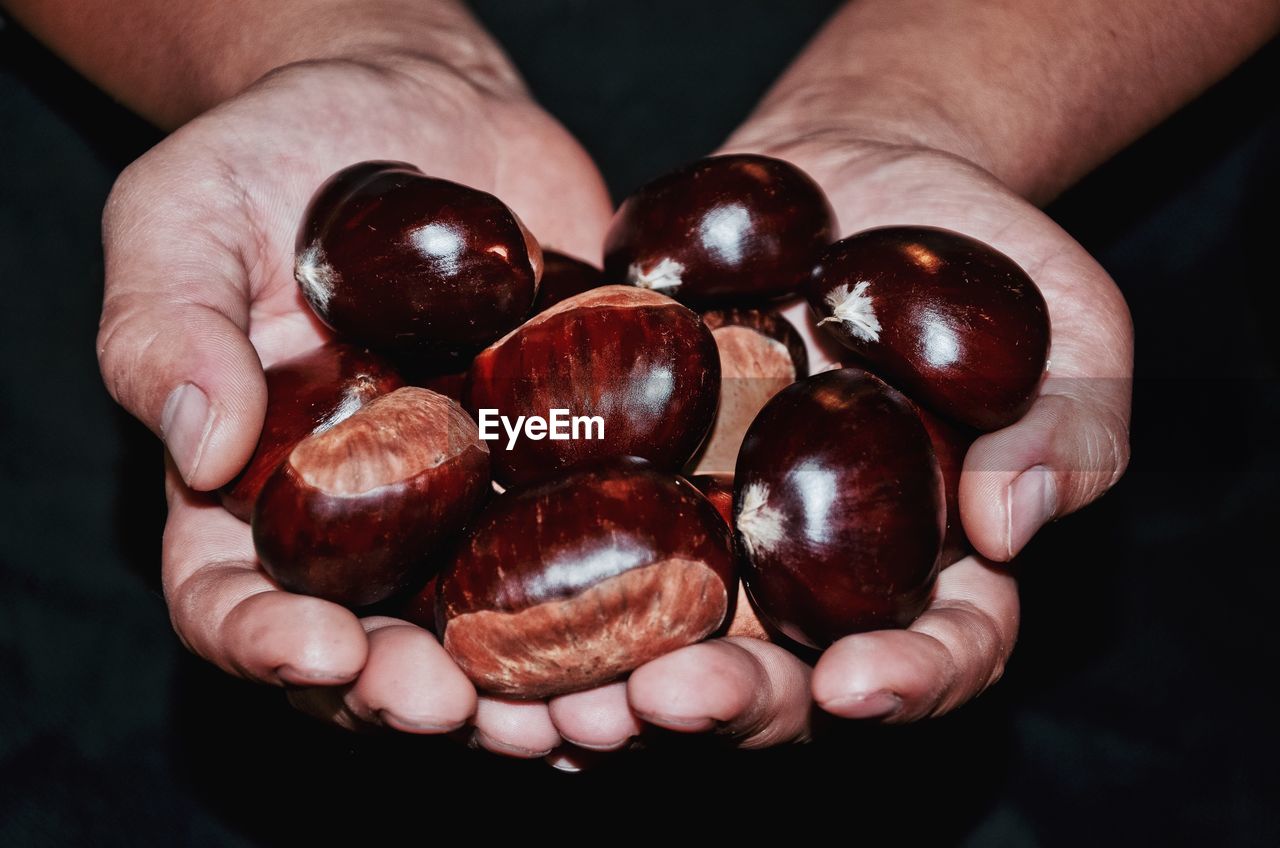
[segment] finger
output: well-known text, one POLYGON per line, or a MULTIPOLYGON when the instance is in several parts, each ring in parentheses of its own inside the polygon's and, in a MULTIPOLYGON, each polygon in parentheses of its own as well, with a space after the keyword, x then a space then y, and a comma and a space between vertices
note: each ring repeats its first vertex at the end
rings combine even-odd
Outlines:
POLYGON ((1129 381, 1120 379, 1053 379, 1047 380, 1044 391, 1027 415, 1010 427, 978 438, 966 455, 959 488, 961 518, 967 535, 977 551, 995 562, 1012 560, 1046 522, 1080 509, 1100 497, 1118 481, 1127 467, 1129 456, 1129 381))
POLYGON ((623 747, 642 731, 642 725, 632 712, 628 703, 626 682, 618 682, 598 688, 556 697, 549 702, 549 715, 561 737, 576 747, 590 751, 613 751, 623 747))
POLYGON ((480 697, 473 721, 475 728, 472 740, 473 744, 495 753, 518 758, 539 758, 549 755, 562 741, 550 717, 548 706, 543 702, 506 700, 489 697, 480 697))
POLYGON ((397 619, 377 617, 362 619, 369 641, 368 658, 355 683, 346 689, 343 699, 351 713, 368 723, 385 725, 404 732, 433 734, 450 732, 462 726, 475 712, 477 699, 474 687, 433 636, 420 628, 397 619))
POLYGON ((714 730, 736 740, 741 747, 758 748, 806 738, 809 732, 810 702, 810 668, 780 646, 758 639, 729 637, 683 648, 651 662, 634 671, 628 683, 628 695, 633 712, 647 722, 673 731, 696 732, 714 730))
POLYGON ((181 640, 190 650, 236 676, 279 685, 332 685, 346 683, 355 678, 367 659, 368 641, 358 619, 347 609, 322 599, 283 592, 257 566, 248 527, 207 497, 192 492, 182 484, 171 462, 167 473, 169 510, 162 546, 162 583, 172 622, 181 640))
POLYGON ((202 180, 199 174, 173 174, 162 151, 131 166, 114 187, 103 218, 107 284, 97 346, 102 378, 113 397, 163 438, 185 481, 203 491, 223 484, 241 468, 255 445, 265 411, 265 385, 259 358, 247 336, 249 300, 243 245, 236 243, 247 212, 216 208, 238 192, 215 175, 202 180), (199 186, 205 200, 198 204, 177 202, 189 196, 191 184, 199 186))
POLYGON ((822 655, 813 672, 812 690, 815 701, 825 710, 840 717, 905 721, 943 714, 972 699, 998 679, 1013 648, 1018 630, 1019 606, 1016 585, 1010 574, 970 556, 940 573, 932 605, 907 629, 878 631, 849 636, 836 642, 822 655))

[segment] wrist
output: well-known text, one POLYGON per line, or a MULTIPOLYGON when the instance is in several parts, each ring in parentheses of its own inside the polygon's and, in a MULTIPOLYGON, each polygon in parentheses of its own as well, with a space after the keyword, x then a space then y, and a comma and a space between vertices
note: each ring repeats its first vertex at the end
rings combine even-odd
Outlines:
POLYGON ((315 4, 294 2, 279 5, 263 13, 262 26, 250 27, 238 20, 228 37, 225 54, 230 61, 207 61, 212 70, 200 104, 194 104, 193 115, 229 98, 261 78, 287 67, 324 62, 348 62, 374 72, 413 78, 453 76, 486 93, 512 96, 524 93, 523 82, 503 52, 459 4, 448 1, 407 6, 393 2, 369 2, 365 0, 334 0, 317 9, 315 4))

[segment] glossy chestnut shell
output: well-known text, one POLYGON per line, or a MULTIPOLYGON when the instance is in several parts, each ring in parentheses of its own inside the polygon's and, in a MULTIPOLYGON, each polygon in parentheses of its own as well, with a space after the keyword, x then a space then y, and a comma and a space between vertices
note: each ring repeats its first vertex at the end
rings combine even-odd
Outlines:
POLYGON ((551 409, 566 409, 571 416, 599 416, 603 421, 603 438, 559 440, 520 438, 509 451, 505 434, 492 447, 494 476, 504 487, 544 479, 570 467, 612 456, 639 456, 673 472, 680 469, 700 446, 714 419, 720 383, 719 359, 714 338, 697 315, 668 297, 635 287, 605 286, 574 296, 538 315, 476 356, 469 372, 466 408, 479 419, 483 409, 494 409, 513 421, 519 416, 548 416, 551 409))
POLYGON ((446 650, 481 690, 513 698, 543 698, 602 685, 659 656, 707 637, 724 624, 735 596, 736 581, 731 532, 712 505, 686 481, 639 460, 619 459, 567 474, 541 485, 503 493, 478 517, 453 562, 441 575, 436 621, 446 650))
POLYGON ((598 287, 604 284, 603 273, 599 268, 565 254, 550 250, 543 250, 544 267, 542 277, 532 311, 533 315, 539 313, 570 297, 598 287))
POLYGON ((946 504, 946 526, 940 564, 943 569, 970 554, 971 547, 962 525, 959 502, 959 485, 965 455, 978 434, 970 429, 955 425, 916 404, 916 410, 930 437, 943 479, 946 504))
POLYGON ((331 342, 305 354, 275 364, 265 370, 267 406, 259 442, 251 458, 241 473, 219 491, 225 508, 241 520, 249 521, 255 501, 266 480, 297 442, 308 436, 330 428, 355 412, 372 399, 401 387, 404 381, 390 364, 381 357, 357 346, 339 342, 331 342))
POLYGON ((356 608, 387 599, 418 573, 490 494, 488 452, 471 419, 455 402, 425 389, 405 387, 375 399, 336 426, 298 442, 267 481, 257 501, 252 522, 255 547, 265 571, 288 591, 318 596, 356 608))
POLYGON ((822 253, 805 288, 806 297, 820 319, 819 325, 857 354, 868 367, 913 398, 949 419, 985 431, 1004 427, 1020 418, 1031 404, 1046 367, 1050 338, 1050 323, 1046 304, 1036 285, 1018 265, 994 248, 961 234, 935 228, 898 226, 865 231, 837 242, 822 253))
POLYGON ((344 338, 388 352, 406 352, 431 360, 444 360, 477 350, 518 324, 530 311, 537 289, 542 263, 540 248, 512 210, 490 194, 445 180, 428 177, 412 165, 396 162, 363 162, 339 171, 318 189, 306 211, 296 244, 295 276, 307 301, 320 319, 344 338))
MULTIPOLYGON (((732 527, 733 477, 731 473, 710 473, 696 475, 688 478, 690 483, 702 493, 711 502, 728 526, 732 527)), ((741 636, 767 640, 772 638, 752 608, 744 586, 740 583, 733 616, 725 636, 741 636)))
POLYGON ((734 518, 746 587, 755 609, 768 624, 799 644, 819 649, 852 632, 908 625, 926 606, 937 571, 945 524, 945 502, 940 469, 927 433, 909 400, 883 382, 860 369, 848 368, 816 374, 783 390, 769 402, 747 431, 735 474, 734 518))
POLYGON ((626 199, 615 215, 605 242, 605 278, 656 290, 690 303, 773 298, 796 290, 805 280, 818 252, 835 238, 835 216, 821 188, 803 172, 783 160, 758 155, 736 154, 705 158, 646 184, 626 199))
POLYGON ((721 384, 719 406, 711 432, 695 464, 694 474, 719 473, 732 474, 742 439, 747 427, 767 401, 783 388, 808 374, 808 357, 801 335, 787 320, 778 314, 758 309, 731 308, 705 312, 702 317, 716 341, 721 367, 721 384))

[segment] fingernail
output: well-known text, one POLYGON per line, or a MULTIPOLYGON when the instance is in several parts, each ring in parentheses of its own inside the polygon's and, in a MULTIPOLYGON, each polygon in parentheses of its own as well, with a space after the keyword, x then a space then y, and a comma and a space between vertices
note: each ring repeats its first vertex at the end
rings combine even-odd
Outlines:
POLYGON ((173 390, 166 399, 160 424, 162 436, 168 449, 184 479, 190 482, 198 468, 211 428, 213 418, 208 397, 197 385, 184 383, 173 390))
POLYGON ((351 672, 337 673, 320 670, 300 669, 290 665, 283 665, 275 669, 277 678, 287 685, 309 686, 328 685, 336 685, 348 682, 355 676, 351 672))
POLYGON ((1010 559, 1025 546, 1042 526, 1050 520, 1056 509, 1056 484, 1052 472, 1044 466, 1036 466, 1021 473, 1014 481, 1009 490, 1007 542, 1008 552, 1010 559))
POLYGON ((824 708, 843 717, 857 719, 871 719, 888 717, 902 708, 902 699, 893 692, 886 690, 879 690, 874 692, 839 698, 822 705, 824 708))
POLYGON ((503 754, 514 757, 528 759, 544 757, 552 753, 552 749, 534 750, 510 744, 496 739, 480 730, 476 730, 473 738, 476 744, 493 753, 503 754))
POLYGON ((635 716, 648 723, 671 730, 690 732, 699 732, 711 729, 716 724, 715 720, 707 717, 689 718, 679 718, 668 716, 650 714, 637 712, 635 716))
POLYGON ((584 766, 579 760, 566 753, 560 752, 554 752, 543 759, 544 761, 553 768, 559 771, 567 773, 577 773, 582 771, 584 766))
POLYGON ((379 711, 379 716, 383 723, 397 730, 409 733, 434 734, 452 733, 466 722, 457 721, 445 723, 437 720, 425 718, 421 719, 407 719, 385 709, 379 711))
POLYGON ((564 741, 574 746, 590 752, 597 752, 602 753, 616 751, 626 747, 637 737, 627 737, 623 739, 606 743, 592 743, 584 742, 567 737, 562 734, 564 741))

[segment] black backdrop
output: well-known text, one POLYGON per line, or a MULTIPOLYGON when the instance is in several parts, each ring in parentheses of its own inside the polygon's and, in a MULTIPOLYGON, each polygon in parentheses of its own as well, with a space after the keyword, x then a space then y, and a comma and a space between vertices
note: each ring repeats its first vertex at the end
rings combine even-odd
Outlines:
MULTIPOLYGON (((1133 465, 1122 485, 1095 507, 1042 533, 1022 559, 1025 632, 1003 683, 952 717, 903 729, 849 728, 825 745, 741 755, 702 743, 663 745, 575 777, 465 751, 438 740, 349 736, 290 713, 279 692, 236 682, 186 655, 171 634, 156 584, 162 510, 159 451, 148 433, 115 409, 99 383, 92 347, 101 292, 100 209, 116 172, 158 138, 11 26, 0 31, 0 658, 0 844, 257 844, 403 826, 424 843, 463 828, 490 838, 723 838, 737 833, 851 841, 884 831, 907 843, 1030 846, 1096 844, 1280 845, 1278 734, 1263 692, 1280 659, 1270 622, 1279 586, 1272 538, 1280 515, 1277 366, 1277 195, 1280 191, 1280 45, 1274 44, 1213 91, 1077 187, 1050 210, 1113 274, 1130 299, 1139 335, 1133 465)), ((715 146, 832 8, 831 2, 493 2, 475 3, 544 101, 595 154, 616 194, 715 146)))

